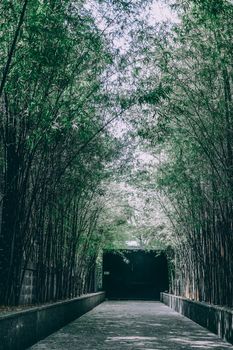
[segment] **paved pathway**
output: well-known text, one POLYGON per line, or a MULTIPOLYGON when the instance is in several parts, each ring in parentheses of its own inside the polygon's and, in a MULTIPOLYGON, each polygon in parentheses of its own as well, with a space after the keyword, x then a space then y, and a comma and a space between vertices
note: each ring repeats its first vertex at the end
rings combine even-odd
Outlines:
POLYGON ((38 350, 142 350, 179 350, 183 349, 187 350, 192 349, 218 350, 233 349, 233 346, 221 340, 216 336, 188 319, 180 315, 161 303, 157 302, 129 301, 126 302, 116 301, 105 302, 93 310, 32 347, 29 349, 38 350))

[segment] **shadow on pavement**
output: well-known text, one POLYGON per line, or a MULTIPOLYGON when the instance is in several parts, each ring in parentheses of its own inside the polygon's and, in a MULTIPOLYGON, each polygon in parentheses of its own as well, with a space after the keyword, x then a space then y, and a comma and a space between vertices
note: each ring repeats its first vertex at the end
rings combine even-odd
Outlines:
POLYGON ((216 350, 233 349, 233 347, 216 336, 190 320, 178 314, 159 302, 128 301, 120 302, 113 301, 103 303, 93 310, 49 337, 35 345, 30 349, 37 350, 95 350, 183 350, 195 349, 216 350))

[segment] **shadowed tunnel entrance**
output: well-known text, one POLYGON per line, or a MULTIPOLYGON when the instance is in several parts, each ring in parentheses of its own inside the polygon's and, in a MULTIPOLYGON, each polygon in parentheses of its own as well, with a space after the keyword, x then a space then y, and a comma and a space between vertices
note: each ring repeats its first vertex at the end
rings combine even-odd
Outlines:
POLYGON ((105 251, 103 257, 103 287, 106 292, 106 297, 109 299, 126 299, 159 300, 160 292, 168 289, 168 275, 167 260, 165 255, 156 251, 132 250, 124 250, 116 251, 113 250, 109 251, 105 251))

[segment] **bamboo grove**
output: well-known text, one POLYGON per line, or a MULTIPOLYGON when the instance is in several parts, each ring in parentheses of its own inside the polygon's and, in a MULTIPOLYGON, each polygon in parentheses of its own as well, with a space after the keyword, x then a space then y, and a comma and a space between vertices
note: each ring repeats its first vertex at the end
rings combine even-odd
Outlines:
POLYGON ((148 80, 143 79, 143 84, 150 87, 150 93, 145 94, 141 101, 151 104, 153 116, 145 126, 141 120, 140 134, 151 142, 153 152, 160 154, 162 161, 156 176, 159 201, 170 220, 173 233, 172 249, 175 253, 170 254, 171 264, 171 292, 197 300, 223 305, 233 306, 233 195, 233 161, 232 76, 232 29, 233 7, 228 1, 176 1, 175 5, 180 14, 179 21, 172 28, 164 27, 156 34, 149 33, 144 39, 150 50, 148 56, 150 75, 148 80), (151 63, 156 68, 151 72, 151 63))
POLYGON ((232 96, 232 30, 233 6, 228 0, 180 0, 168 1, 178 14, 178 20, 171 24, 151 25, 140 17, 129 22, 129 11, 151 1, 89 0, 92 7, 105 4, 103 17, 98 26, 99 14, 92 16, 86 6, 87 1, 53 0, 2 0, 0 4, 0 138, 0 194, 1 198, 0 265, 0 304, 14 305, 19 303, 21 289, 26 268, 32 262, 36 271, 36 303, 73 297, 93 290, 93 273, 99 252, 111 235, 104 237, 111 232, 117 235, 117 229, 106 228, 103 218, 106 182, 119 175, 113 165, 124 159, 124 146, 106 127, 117 117, 122 116, 132 125, 124 145, 131 159, 127 164, 119 166, 134 186, 152 188, 162 209, 169 221, 169 237, 160 235, 160 244, 167 247, 170 270, 170 289, 172 293, 211 303, 233 306, 233 137, 232 96), (133 181, 127 172, 135 174, 137 166, 129 149, 134 133, 136 140, 160 160, 154 163, 154 171, 148 176, 145 169, 140 172, 140 181, 133 181), (128 43, 122 51, 116 46, 116 38, 128 43), (126 36, 122 39, 124 32, 123 18, 127 18, 126 36), (121 84, 114 85, 118 78, 121 84))
POLYGON ((91 290, 91 276, 103 237, 96 227, 102 204, 101 182, 108 177, 107 165, 117 153, 117 144, 104 128, 106 120, 101 111, 101 75, 111 61, 111 57, 93 20, 83 6, 82 1, 17 1, 1 1, 0 43, 1 49, 0 64, 3 75, 1 86, 1 159, 1 208, 2 214, 0 244, 0 304, 14 305, 19 302, 20 292, 26 267, 32 262, 36 270, 36 302, 62 299, 78 295, 91 290))

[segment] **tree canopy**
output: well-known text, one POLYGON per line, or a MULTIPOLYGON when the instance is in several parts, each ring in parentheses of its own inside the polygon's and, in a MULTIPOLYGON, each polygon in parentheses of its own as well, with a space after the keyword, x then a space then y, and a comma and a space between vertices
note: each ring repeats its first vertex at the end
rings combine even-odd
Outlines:
POLYGON ((162 21, 153 17, 152 10, 156 2, 141 0, 96 0, 60 1, 2 0, 0 4, 0 114, 0 165, 1 221, 0 244, 0 304, 18 304, 26 269, 31 263, 36 271, 36 302, 65 299, 93 290, 93 274, 102 248, 124 248, 133 240, 140 248, 166 250, 170 264, 170 288, 172 292, 198 300, 232 306, 233 189, 232 52, 232 24, 233 6, 229 1, 167 0, 175 20, 162 21))

